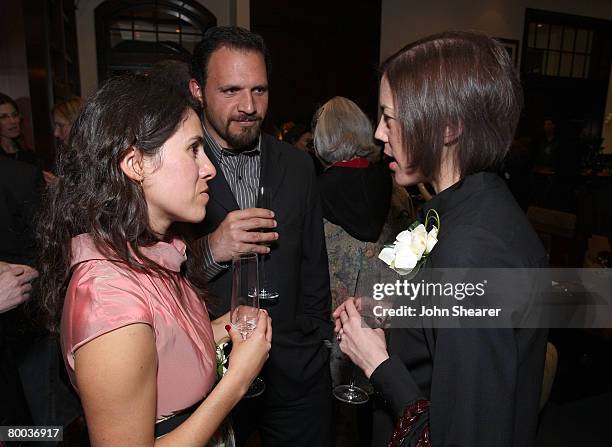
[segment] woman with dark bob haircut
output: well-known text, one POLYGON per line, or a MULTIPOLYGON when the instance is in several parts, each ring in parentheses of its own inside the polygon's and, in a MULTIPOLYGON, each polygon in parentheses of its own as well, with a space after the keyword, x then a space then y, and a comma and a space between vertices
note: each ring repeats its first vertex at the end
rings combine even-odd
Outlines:
MULTIPOLYGON (((464 32, 448 32, 428 37, 406 46, 383 63, 380 90, 381 117, 375 136, 384 143, 384 153, 393 158, 389 165, 398 184, 409 185, 424 181, 432 183, 437 195, 424 206, 423 215, 432 209, 438 213, 440 224, 438 239, 414 281, 427 277, 432 268, 537 268, 546 266, 546 254, 526 218, 501 179, 495 172, 510 146, 522 105, 522 94, 519 81, 506 51, 495 41, 481 34, 464 32)), ((418 329, 373 329, 362 327, 358 300, 349 300, 337 308, 334 315, 340 347, 364 372, 376 390, 372 445, 410 446, 525 447, 534 445, 547 336, 546 330, 534 329, 433 328, 431 323, 418 329)))
POLYGON ((184 96, 143 76, 130 75, 109 80, 85 105, 73 126, 67 146, 58 159, 58 181, 51 189, 47 207, 41 221, 41 290, 52 328, 60 331, 63 357, 72 383, 82 401, 92 446, 203 446, 209 443, 233 406, 241 399, 267 358, 271 341, 271 321, 264 311, 260 312, 257 327, 251 337, 243 341, 236 331, 228 329, 228 315, 210 323, 196 262, 185 265, 186 244, 176 223, 202 221, 208 199, 208 183, 215 175, 215 169, 203 151, 202 127, 198 115, 184 96), (229 370, 213 389, 216 378, 215 344, 229 335, 233 343, 229 370))

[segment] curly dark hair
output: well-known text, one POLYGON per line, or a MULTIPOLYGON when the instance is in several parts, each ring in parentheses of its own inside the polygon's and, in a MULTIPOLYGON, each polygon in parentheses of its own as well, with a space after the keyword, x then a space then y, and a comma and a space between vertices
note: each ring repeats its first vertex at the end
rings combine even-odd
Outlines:
MULTIPOLYGON (((71 239, 80 234, 89 233, 97 246, 104 254, 132 268, 172 279, 173 275, 163 267, 148 258, 141 252, 140 247, 154 245, 158 240, 149 225, 147 205, 140 185, 126 176, 120 168, 120 163, 126 153, 133 147, 147 157, 160 157, 161 147, 175 132, 193 106, 184 95, 178 94, 171 87, 160 84, 142 75, 123 75, 110 80, 86 102, 72 128, 67 146, 58 156, 58 182, 48 190, 48 196, 38 227, 40 254, 39 266, 42 304, 47 314, 47 325, 51 331, 58 331, 66 288, 70 277, 71 239)), ((198 292, 203 283, 197 276, 186 274, 198 292)))

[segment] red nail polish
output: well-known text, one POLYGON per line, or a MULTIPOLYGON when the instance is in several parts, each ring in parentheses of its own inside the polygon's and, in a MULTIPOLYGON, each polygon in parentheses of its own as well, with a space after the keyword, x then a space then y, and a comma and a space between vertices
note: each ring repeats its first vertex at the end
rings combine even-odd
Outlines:
POLYGON ((229 325, 225 325, 225 328, 228 333, 229 333, 231 329, 231 325, 227 324, 229 325))

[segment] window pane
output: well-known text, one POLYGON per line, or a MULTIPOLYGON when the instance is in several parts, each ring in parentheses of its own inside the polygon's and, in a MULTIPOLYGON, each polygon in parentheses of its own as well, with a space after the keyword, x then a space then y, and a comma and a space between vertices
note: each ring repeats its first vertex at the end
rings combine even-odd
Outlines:
POLYGON ((577 54, 574 58, 573 68, 572 73, 572 77, 578 78, 582 78, 584 70, 585 58, 583 55, 579 55, 577 54))
POLYGON ((561 67, 559 75, 562 76, 566 77, 570 77, 571 75, 572 61, 572 54, 570 53, 562 53, 561 58, 561 67))
POLYGON ((134 21, 134 29, 137 31, 150 31, 154 32, 156 28, 155 23, 149 22, 150 21, 145 21, 137 20, 139 21, 134 21))
POLYGON ((541 74, 542 63, 543 57, 543 51, 534 49, 529 49, 524 57, 526 70, 528 73, 541 74))
POLYGON ((560 50, 561 46, 561 42, 562 28, 561 26, 552 26, 551 29, 551 35, 550 44, 549 48, 555 50, 560 50))
POLYGON ((110 28, 130 29, 130 31, 132 27, 132 23, 131 20, 116 20, 112 22, 111 21, 110 28))
POLYGON ((180 33, 159 33, 159 41, 167 41, 174 42, 178 44, 179 42, 180 33))
POLYGON ((587 78, 589 77, 590 71, 590 56, 586 56, 585 61, 585 70, 584 77, 587 78))
POLYGON ((592 48, 593 33, 592 31, 588 31, 588 38, 587 53, 591 54, 592 48))
POLYGON ((166 23, 162 24, 160 23, 158 28, 160 33, 162 32, 169 33, 180 33, 180 28, 175 24, 170 24, 166 23))
POLYGON ((135 40, 139 41, 156 42, 156 33, 152 32, 136 31, 134 35, 135 39, 135 40))
POLYGON ((549 31, 550 29, 549 25, 545 24, 537 24, 537 30, 536 47, 544 49, 548 48, 549 31))
POLYGON ((121 31, 111 31, 110 33, 111 43, 111 47, 114 48, 120 43, 126 40, 131 40, 132 38, 132 34, 131 32, 121 31))
POLYGON ((575 30, 572 28, 565 28, 565 31, 563 37, 563 50, 566 51, 573 51, 574 46, 575 30))
POLYGON ((528 39, 528 47, 534 48, 535 46, 536 22, 530 22, 529 24, 528 39))
POLYGON ((548 57, 547 67, 545 73, 545 74, 549 76, 557 76, 558 74, 560 55, 558 52, 549 52, 548 57))
POLYGON ((583 29, 578 29, 577 31, 576 46, 575 51, 583 53, 587 52, 588 35, 588 31, 583 29))

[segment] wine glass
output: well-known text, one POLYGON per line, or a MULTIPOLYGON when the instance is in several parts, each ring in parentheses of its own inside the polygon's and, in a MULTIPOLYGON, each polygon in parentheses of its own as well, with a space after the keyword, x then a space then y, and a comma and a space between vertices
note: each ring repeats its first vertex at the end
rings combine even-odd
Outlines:
MULTIPOLYGON (((265 260, 267 255, 263 254, 262 253, 259 264, 259 275, 261 287, 259 294, 260 299, 266 304, 274 304, 279 297, 278 291, 270 284, 266 275, 265 266, 265 260)), ((271 210, 271 200, 269 188, 262 186, 258 188, 257 207, 271 210)), ((265 228, 258 231, 267 232, 272 231, 272 229, 265 228)), ((265 244, 269 246, 269 243, 265 244)))
MULTIPOLYGON (((231 303, 230 320, 234 330, 238 331, 244 341, 253 333, 256 328, 259 310, 258 256, 253 253, 235 255, 232 260, 232 280, 231 303)), ((261 378, 257 377, 252 383, 244 397, 256 397, 263 393, 265 389, 265 383, 261 378)))
MULTIPOLYGON (((339 400, 346 403, 355 405, 367 403, 369 399, 368 392, 355 384, 358 374, 364 376, 361 372, 354 364, 350 363, 350 380, 349 384, 342 384, 333 388, 333 395, 339 400)), ((356 277, 355 289, 353 293, 353 297, 358 298, 366 295, 362 291, 367 292, 364 288, 363 282, 360 283, 360 278, 362 274, 361 270, 356 277)), ((347 362, 351 362, 347 355, 343 355, 344 361, 347 362)), ((340 340, 336 338, 336 342, 338 345, 340 340)))

